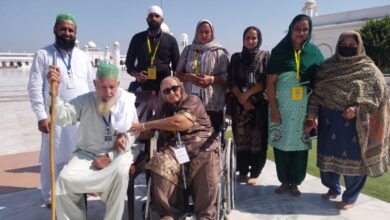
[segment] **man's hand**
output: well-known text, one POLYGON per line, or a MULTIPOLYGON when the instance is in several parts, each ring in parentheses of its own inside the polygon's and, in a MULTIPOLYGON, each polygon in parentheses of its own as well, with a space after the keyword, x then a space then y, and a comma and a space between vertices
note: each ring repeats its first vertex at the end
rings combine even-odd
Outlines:
POLYGON ((119 134, 115 142, 114 146, 114 150, 118 152, 121 152, 127 149, 126 148, 127 141, 126 137, 124 133, 120 133, 122 134, 119 134))
POLYGON ((57 66, 51 65, 49 67, 49 71, 47 75, 47 79, 50 84, 53 81, 58 83, 59 85, 61 81, 61 77, 60 70, 57 66))
POLYGON ((134 72, 133 75, 136 79, 137 81, 141 83, 145 82, 148 78, 147 73, 146 71, 142 71, 138 72, 134 72))
MULTIPOLYGON (((49 67, 49 71, 47 75, 47 79, 49 83, 50 87, 52 84, 52 82, 57 83, 58 86, 61 82, 61 77, 60 70, 57 66, 51 65, 49 67)), ((58 93, 57 91, 53 91, 54 94, 51 94, 52 96, 55 95, 55 97, 58 93)), ((51 89, 50 90, 51 92, 51 89)))
POLYGON ((105 155, 101 155, 103 156, 100 156, 92 162, 92 165, 96 167, 99 171, 100 170, 106 167, 110 164, 111 161, 109 157, 105 155))
POLYGON ((43 119, 39 121, 38 122, 38 126, 39 130, 43 133, 47 133, 45 134, 49 133, 50 124, 48 119, 46 118, 47 119, 43 119))

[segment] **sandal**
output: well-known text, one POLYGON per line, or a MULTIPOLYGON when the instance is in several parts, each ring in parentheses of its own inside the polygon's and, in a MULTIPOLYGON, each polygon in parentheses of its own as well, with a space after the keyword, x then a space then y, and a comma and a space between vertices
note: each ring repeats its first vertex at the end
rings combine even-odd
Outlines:
POLYGON ((300 190, 299 190, 297 185, 293 184, 292 186, 291 184, 290 190, 290 194, 295 197, 297 197, 301 195, 301 194, 300 190))
POLYGON ((336 205, 337 208, 341 210, 347 210, 355 206, 354 205, 353 203, 349 204, 341 201, 342 202, 338 202, 336 205))
POLYGON ((249 178, 247 182, 248 185, 256 185, 257 181, 257 178, 249 178))
POLYGON ((338 195, 333 195, 329 193, 324 193, 326 194, 322 194, 321 197, 323 200, 327 200, 336 199, 338 195))
POLYGON ((280 194, 281 194, 285 193, 288 189, 289 188, 288 184, 284 183, 282 183, 279 187, 275 189, 275 193, 280 194))

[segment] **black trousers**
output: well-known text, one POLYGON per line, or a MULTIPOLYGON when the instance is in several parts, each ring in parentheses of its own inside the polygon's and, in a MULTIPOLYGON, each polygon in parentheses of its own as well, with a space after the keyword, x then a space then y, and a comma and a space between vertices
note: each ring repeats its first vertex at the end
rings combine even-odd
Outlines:
POLYGON ((247 176, 249 172, 250 174, 250 178, 257 178, 260 174, 265 165, 267 153, 267 146, 265 146, 258 152, 245 151, 241 151, 237 152, 237 170, 239 171, 239 175, 247 176))

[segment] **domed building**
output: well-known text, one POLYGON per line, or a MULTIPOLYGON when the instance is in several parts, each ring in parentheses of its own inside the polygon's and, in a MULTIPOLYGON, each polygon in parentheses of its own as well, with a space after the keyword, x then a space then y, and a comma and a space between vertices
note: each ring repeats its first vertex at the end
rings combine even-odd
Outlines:
POLYGON ((361 28, 369 19, 381 19, 386 16, 390 16, 390 5, 357 10, 340 12, 324 15, 318 15, 318 10, 319 8, 315 0, 307 0, 301 12, 311 17, 313 25, 313 33, 312 42, 318 46, 322 52, 325 58, 327 58, 334 54, 337 41, 340 34, 345 31, 352 30, 357 30, 361 28))

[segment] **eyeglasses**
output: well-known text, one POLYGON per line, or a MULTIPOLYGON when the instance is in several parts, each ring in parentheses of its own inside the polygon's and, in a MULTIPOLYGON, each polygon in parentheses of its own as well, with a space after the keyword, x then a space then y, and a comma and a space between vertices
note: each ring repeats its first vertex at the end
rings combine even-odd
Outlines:
POLYGON ((171 86, 173 87, 163 89, 162 91, 164 95, 168 95, 172 92, 171 91, 174 93, 176 93, 180 87, 179 85, 174 85, 176 86, 171 86))

